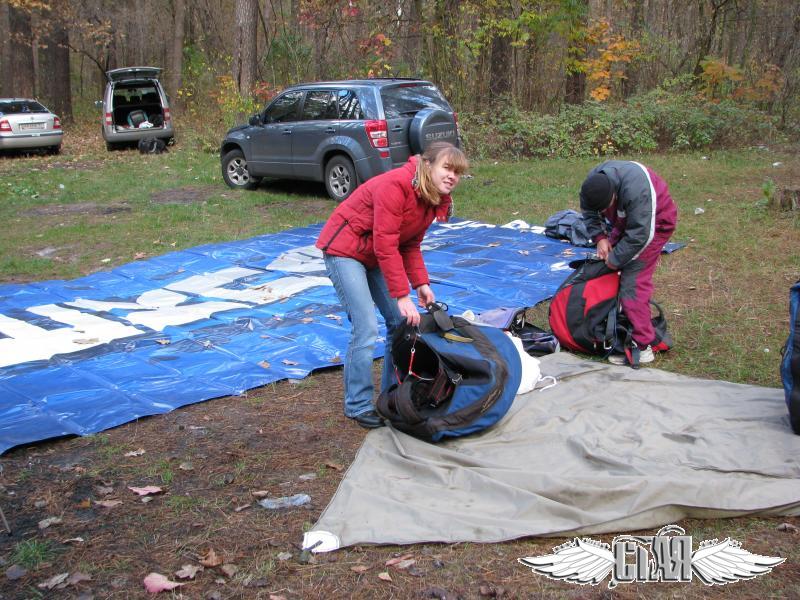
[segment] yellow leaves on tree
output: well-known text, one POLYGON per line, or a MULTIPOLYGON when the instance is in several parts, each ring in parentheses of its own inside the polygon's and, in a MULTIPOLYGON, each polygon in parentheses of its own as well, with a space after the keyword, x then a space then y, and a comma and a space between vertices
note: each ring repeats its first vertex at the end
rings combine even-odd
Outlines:
POLYGON ((578 70, 584 72, 590 85, 590 96, 595 100, 601 102, 610 98, 615 83, 625 78, 624 67, 642 53, 639 41, 626 39, 622 34, 614 34, 607 19, 601 19, 591 23, 587 28, 583 38, 587 47, 586 58, 576 62, 578 70))
POLYGON ((700 78, 702 84, 701 93, 708 99, 717 102, 724 99, 732 99, 753 102, 767 102, 773 100, 784 86, 784 75, 780 68, 772 64, 761 64, 755 61, 751 62, 745 69, 727 64, 724 60, 710 57, 700 63, 702 70, 700 78))

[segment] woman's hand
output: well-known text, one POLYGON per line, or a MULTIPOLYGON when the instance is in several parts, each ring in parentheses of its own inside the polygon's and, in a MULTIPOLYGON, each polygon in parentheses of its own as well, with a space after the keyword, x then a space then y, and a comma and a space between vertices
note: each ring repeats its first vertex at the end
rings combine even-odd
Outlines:
POLYGON ((426 307, 430 304, 435 303, 435 297, 434 293, 428 284, 423 284, 416 289, 418 300, 418 304, 422 307, 426 307))
POLYGON ((416 307, 411 299, 410 294, 397 299, 398 307, 401 314, 406 320, 407 324, 411 326, 417 326, 420 322, 420 315, 416 307))

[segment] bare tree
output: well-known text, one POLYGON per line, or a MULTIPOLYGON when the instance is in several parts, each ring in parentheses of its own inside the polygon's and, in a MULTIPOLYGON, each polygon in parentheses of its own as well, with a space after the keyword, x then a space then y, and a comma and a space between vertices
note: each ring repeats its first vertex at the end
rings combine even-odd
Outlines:
POLYGON ((258 8, 256 0, 235 0, 235 25, 232 58, 232 75, 238 90, 243 96, 249 96, 255 81, 256 67, 256 38, 258 18, 258 8))
POLYGON ((11 95, 11 58, 12 46, 10 36, 9 3, 4 0, 0 0, 0 96, 7 96, 11 95))
POLYGON ((186 10, 185 0, 174 0, 173 5, 173 19, 174 27, 170 55, 169 75, 168 79, 167 88, 174 98, 178 99, 178 92, 182 85, 183 49, 185 32, 186 10))

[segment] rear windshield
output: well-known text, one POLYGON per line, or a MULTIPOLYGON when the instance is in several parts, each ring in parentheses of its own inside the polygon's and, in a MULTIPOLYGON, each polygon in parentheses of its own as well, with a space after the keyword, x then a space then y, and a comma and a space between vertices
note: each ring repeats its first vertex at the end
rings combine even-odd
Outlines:
POLYGON ((429 108, 441 109, 450 112, 451 108, 439 91, 434 85, 416 84, 406 84, 396 87, 381 88, 381 94, 386 118, 394 118, 412 116, 422 109, 429 108))
POLYGON ((153 85, 123 86, 118 85, 114 87, 113 101, 115 105, 126 104, 160 104, 160 99, 157 88, 153 85))
POLYGON ((36 113, 45 113, 50 112, 42 105, 35 101, 0 101, 0 115, 7 114, 36 113))

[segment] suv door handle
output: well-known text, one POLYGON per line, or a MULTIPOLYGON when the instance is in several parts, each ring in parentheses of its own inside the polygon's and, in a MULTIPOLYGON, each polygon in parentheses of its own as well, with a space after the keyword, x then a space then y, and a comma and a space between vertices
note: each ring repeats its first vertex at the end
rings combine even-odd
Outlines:
POLYGON ((399 125, 392 127, 392 131, 402 131, 403 129, 403 127, 399 125))
POLYGON ((327 127, 325 130, 326 133, 334 133, 336 132, 336 128, 332 127, 327 127))
POLYGON ((288 128, 282 131, 282 134, 287 135, 291 134, 292 132, 292 130, 288 128))

